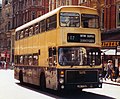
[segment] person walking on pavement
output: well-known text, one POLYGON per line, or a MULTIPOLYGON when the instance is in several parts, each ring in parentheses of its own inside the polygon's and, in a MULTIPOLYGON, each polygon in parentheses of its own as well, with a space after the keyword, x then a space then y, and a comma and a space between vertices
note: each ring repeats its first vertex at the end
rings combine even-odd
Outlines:
POLYGON ((110 76, 111 81, 113 81, 112 73, 114 72, 112 60, 108 60, 107 68, 108 66, 107 74, 105 76, 105 81, 106 79, 107 78, 110 76))
POLYGON ((119 75, 119 71, 118 67, 115 67, 115 81, 116 83, 116 79, 117 79, 119 75))

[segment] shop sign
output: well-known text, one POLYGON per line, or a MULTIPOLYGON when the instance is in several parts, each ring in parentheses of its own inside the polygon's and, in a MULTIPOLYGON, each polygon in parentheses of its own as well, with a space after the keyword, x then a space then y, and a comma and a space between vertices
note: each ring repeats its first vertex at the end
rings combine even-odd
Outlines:
POLYGON ((107 42, 102 42, 102 47, 115 47, 120 46, 120 42, 118 41, 109 41, 107 42))

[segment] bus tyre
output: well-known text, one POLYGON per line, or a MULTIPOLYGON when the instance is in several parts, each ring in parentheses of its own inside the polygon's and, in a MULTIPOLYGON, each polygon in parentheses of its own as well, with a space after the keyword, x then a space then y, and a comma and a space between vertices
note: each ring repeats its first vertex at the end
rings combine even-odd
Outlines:
POLYGON ((43 73, 40 77, 40 89, 43 91, 45 91, 46 87, 46 83, 45 76, 43 73))
POLYGON ((23 83, 23 74, 22 70, 20 70, 19 75, 19 79, 20 83, 23 83))

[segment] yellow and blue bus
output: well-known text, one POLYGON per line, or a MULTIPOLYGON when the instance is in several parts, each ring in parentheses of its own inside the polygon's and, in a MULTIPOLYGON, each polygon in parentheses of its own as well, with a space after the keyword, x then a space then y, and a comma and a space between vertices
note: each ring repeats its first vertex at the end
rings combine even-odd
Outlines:
POLYGON ((32 84, 40 86, 42 90, 47 88, 50 89, 57 90, 74 89, 81 88, 79 89, 88 88, 101 88, 102 86, 102 77, 101 72, 102 68, 101 61, 101 35, 99 25, 99 18, 98 14, 96 10, 92 8, 81 6, 62 6, 50 12, 19 27, 15 30, 15 47, 14 51, 15 59, 15 65, 14 74, 16 79, 20 80, 21 84, 23 82, 32 84))

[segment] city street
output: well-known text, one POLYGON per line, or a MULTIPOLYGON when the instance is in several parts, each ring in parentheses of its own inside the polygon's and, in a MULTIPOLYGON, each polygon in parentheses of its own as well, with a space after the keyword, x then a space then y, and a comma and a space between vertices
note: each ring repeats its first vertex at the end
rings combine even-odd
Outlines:
POLYGON ((20 86, 19 81, 18 81, 14 79, 14 71, 12 70, 0 70, 0 99, 64 99, 62 98, 67 99, 90 99, 88 98, 93 99, 120 99, 120 93, 119 95, 120 90, 120 86, 113 85, 107 84, 103 84, 103 88, 101 89, 84 89, 81 93, 80 91, 72 92, 72 91, 61 94, 59 94, 54 91, 48 90, 44 92, 39 90, 40 89, 36 86, 32 86, 27 84, 28 85, 21 85, 20 86))

